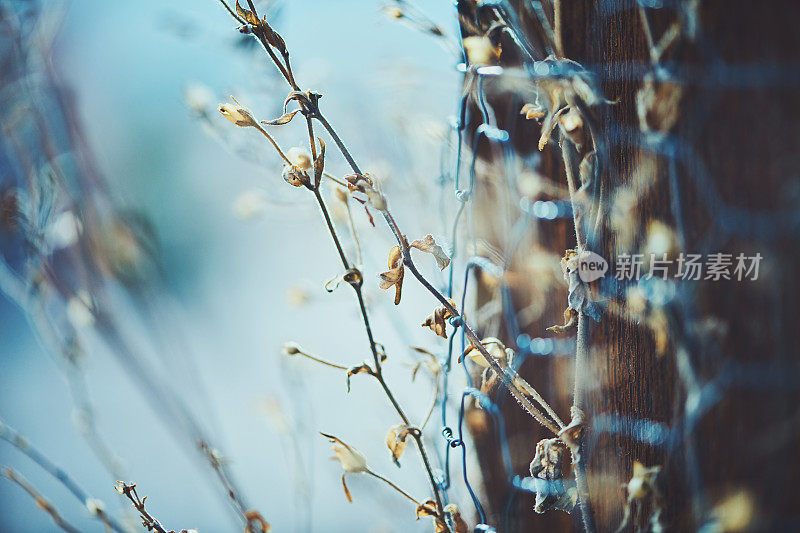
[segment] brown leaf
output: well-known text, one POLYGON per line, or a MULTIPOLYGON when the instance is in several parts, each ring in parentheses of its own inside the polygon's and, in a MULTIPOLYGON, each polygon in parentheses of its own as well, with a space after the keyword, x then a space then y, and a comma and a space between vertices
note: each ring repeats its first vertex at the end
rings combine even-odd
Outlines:
POLYGON ((524 115, 527 120, 535 119, 539 119, 543 117, 547 114, 547 110, 539 104, 530 103, 526 103, 521 109, 520 113, 524 115))
POLYGON ((399 459, 404 452, 406 444, 406 440, 410 432, 409 426, 402 424, 389 428, 386 437, 386 443, 392 455, 393 462, 399 467, 399 459))
MULTIPOLYGON (((323 174, 324 168, 325 146, 324 142, 321 138, 317 138, 320 145, 320 149, 314 164, 315 183, 318 184, 320 183, 323 174)), ((336 189, 337 191, 340 189, 336 189)))
MULTIPOLYGON (((481 344, 484 346, 491 356, 498 360, 501 366, 505 366, 513 354, 513 350, 507 349, 501 341, 494 337, 487 337, 481 340, 481 344)), ((474 344, 470 344, 459 359, 459 363, 463 361, 465 357, 470 357, 474 363, 486 368, 491 366, 482 353, 474 344)))
POLYGON ((457 505, 455 504, 448 504, 444 509, 444 511, 450 514, 452 518, 454 526, 453 533, 469 533, 469 527, 463 518, 457 505))
POLYGON ((577 491, 574 478, 564 470, 571 464, 565 460, 567 453, 567 446, 557 438, 540 440, 537 444, 535 455, 530 465, 530 474, 535 478, 536 500, 534 510, 538 513, 542 513, 550 509, 560 509, 570 513, 577 501, 577 491))
POLYGON ((255 12, 242 8, 237 0, 235 6, 237 14, 249 24, 256 26, 260 25, 260 22, 255 12))
POLYGON ((351 367, 348 371, 346 376, 346 380, 347 392, 350 393, 350 378, 355 375, 362 373, 373 374, 371 367, 367 363, 363 363, 362 365, 351 367))
POLYGON ((299 109, 294 111, 285 113, 281 116, 275 119, 267 121, 261 121, 262 124, 269 125, 282 125, 290 122, 292 119, 300 110, 299 109))
MULTIPOLYGON (((421 326, 430 328, 437 335, 447 340, 446 325, 446 320, 454 316, 445 306, 439 306, 434 310, 432 314, 425 319, 421 326)), ((452 299, 448 299, 452 307, 455 308, 455 303, 452 299)))
POLYGON ((396 306, 400 303, 402 292, 402 286, 404 274, 404 269, 401 250, 399 246, 394 246, 390 251, 388 259, 388 265, 390 270, 379 275, 381 279, 380 285, 381 289, 387 289, 393 286, 395 287, 395 297, 394 302, 396 306))
POLYGON ((547 331, 551 331, 558 334, 561 334, 565 332, 569 329, 577 324, 577 320, 578 314, 575 310, 568 306, 563 313, 564 319, 564 325, 556 325, 546 328, 547 331))
POLYGON ((410 243, 410 247, 414 247, 424 252, 432 254, 436 260, 438 266, 442 271, 449 265, 450 261, 449 257, 442 247, 438 244, 436 242, 432 235, 428 234, 421 240, 416 240, 410 243))
POLYGON ((245 516, 247 522, 244 533, 265 533, 270 531, 270 525, 257 510, 250 510, 245 513, 245 516))
POLYGON ((416 514, 417 512, 417 520, 422 517, 430 516, 431 517, 437 517, 437 513, 435 501, 432 499, 428 499, 417 507, 416 514))

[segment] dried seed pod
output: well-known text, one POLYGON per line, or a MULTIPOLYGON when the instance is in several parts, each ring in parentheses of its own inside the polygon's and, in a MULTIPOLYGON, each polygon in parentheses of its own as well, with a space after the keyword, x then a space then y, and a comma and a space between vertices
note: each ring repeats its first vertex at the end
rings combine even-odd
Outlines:
POLYGON ((524 115, 527 120, 535 119, 537 120, 546 116, 547 110, 537 102, 538 103, 526 103, 521 109, 520 113, 524 115))
POLYGON ((646 467, 638 461, 633 462, 633 475, 627 485, 623 485, 627 491, 627 502, 622 523, 617 531, 623 531, 630 521, 632 513, 634 517, 634 526, 637 531, 646 530, 648 522, 653 531, 661 531, 660 517, 663 503, 663 499, 657 484, 657 479, 661 470, 661 466, 646 467), (643 509, 647 509, 650 513, 642 513, 643 509))
POLYGON ((293 165, 289 166, 288 165, 283 167, 282 176, 284 180, 291 185, 297 187, 306 186, 310 184, 310 179, 307 173, 297 166, 293 165))

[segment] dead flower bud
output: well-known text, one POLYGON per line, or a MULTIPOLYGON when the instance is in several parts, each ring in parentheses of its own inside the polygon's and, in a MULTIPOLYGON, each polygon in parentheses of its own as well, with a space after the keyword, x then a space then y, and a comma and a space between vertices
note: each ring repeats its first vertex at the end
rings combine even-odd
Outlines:
POLYGON ((444 250, 435 240, 432 235, 428 234, 424 239, 412 241, 409 246, 416 248, 423 252, 429 253, 433 255, 440 270, 444 270, 450 263, 450 258, 444 250))
POLYGON ((271 529, 269 524, 257 510, 250 510, 245 513, 245 516, 247 522, 244 533, 266 533, 271 529))
POLYGON ((656 483, 661 470, 661 466, 646 467, 638 461, 633 462, 633 476, 627 485, 622 485, 627 489, 628 497, 623 520, 617 531, 622 531, 628 524, 633 513, 635 523, 634 526, 636 530, 646 530, 648 521, 654 531, 661 531, 660 516, 662 508, 662 497, 656 483), (649 516, 642 512, 645 507, 649 508, 650 512, 649 516))
MULTIPOLYGON (((438 306, 433 312, 421 325, 423 327, 428 327, 437 335, 447 340, 446 325, 446 320, 455 316, 444 306, 438 306)), ((456 307, 455 303, 452 299, 448 299, 449 302, 454 309, 456 307)))
POLYGON ((349 490, 346 484, 345 477, 347 473, 364 473, 369 472, 365 456, 359 451, 345 443, 337 437, 323 433, 319 433, 323 436, 327 438, 334 444, 333 449, 335 456, 331 458, 340 462, 344 472, 342 476, 342 483, 345 494, 349 502, 353 501, 349 490))
POLYGON ((538 103, 526 103, 519 112, 524 115, 527 120, 544 118, 543 117, 547 114, 547 110, 537 102, 538 103))
POLYGON ((542 440, 537 443, 535 455, 530 465, 530 472, 535 481, 536 496, 534 510, 538 513, 542 513, 550 509, 559 509, 569 513, 574 508, 578 496, 574 479, 565 471, 565 467, 569 467, 570 462, 566 461, 567 447, 562 441, 556 438, 542 440))
POLYGON ((396 6, 387 6, 383 8, 383 12, 388 16, 392 18, 399 19, 403 18, 404 14, 400 8, 396 6))
POLYGON ((250 127, 258 125, 249 110, 241 106, 237 100, 231 95, 234 104, 221 104, 218 108, 219 112, 227 119, 234 124, 241 127, 250 127))
POLYGON ((400 466, 399 459, 402 455, 405 449, 406 444, 406 440, 411 431, 410 427, 406 425, 400 424, 389 429, 386 435, 386 443, 392 455, 392 460, 398 467, 400 466))
POLYGON ((399 305, 402 294, 402 286, 404 274, 404 268, 401 250, 399 246, 394 246, 390 251, 388 258, 388 266, 390 270, 379 274, 381 281, 380 285, 381 289, 388 289, 393 286, 395 287, 395 297, 394 301, 395 305, 399 305))
POLYGON ((286 341, 282 346, 282 352, 286 355, 296 355, 302 353, 302 349, 299 344, 291 341, 286 341))
MULTIPOLYGON (((513 350, 507 349, 501 341, 494 337, 487 337, 482 339, 481 343, 486 349, 490 355, 497 359, 501 366, 507 365, 509 360, 513 357, 513 350)), ((463 361, 465 357, 469 357, 473 362, 482 367, 487 368, 491 366, 483 354, 472 343, 460 357, 459 362, 463 361)))
POLYGON ((90 515, 95 516, 99 516, 103 514, 105 509, 105 504, 100 500, 93 498, 86 498, 85 505, 90 515))
POLYGON ((290 166, 284 166, 282 173, 283 180, 293 186, 299 187, 310 184, 310 179, 307 173, 297 166, 295 164, 290 166))
POLYGON ((292 147, 287 152, 287 157, 292 163, 296 167, 303 171, 309 170, 312 166, 312 161, 311 156, 303 147, 292 147))
POLYGON ((500 48, 494 46, 490 38, 485 36, 471 36, 463 39, 462 43, 469 63, 475 65, 492 65, 500 56, 501 52, 500 48))
POLYGON ((444 507, 444 511, 450 514, 454 525, 453 533, 469 533, 469 527, 463 518, 457 505, 451 503, 444 507))

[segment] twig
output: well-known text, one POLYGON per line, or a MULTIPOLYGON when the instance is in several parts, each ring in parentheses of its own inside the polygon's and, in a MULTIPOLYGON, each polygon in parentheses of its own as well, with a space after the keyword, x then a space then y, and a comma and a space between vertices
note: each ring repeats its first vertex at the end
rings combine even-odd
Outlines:
POLYGON ((54 506, 48 501, 20 474, 8 467, 4 467, 1 472, 3 476, 19 486, 34 499, 38 507, 50 515, 55 524, 65 531, 72 533, 79 533, 79 531, 64 520, 54 506))
POLYGON ((401 494, 414 503, 419 506, 421 504, 417 500, 404 491, 391 481, 383 476, 375 472, 370 469, 366 469, 366 473, 384 482, 401 494))
POLYGON ((117 491, 125 496, 130 500, 134 507, 139 512, 142 524, 148 531, 154 531, 158 533, 173 533, 166 530, 163 525, 148 512, 145 507, 146 495, 143 500, 137 495, 135 483, 128 484, 118 480, 118 485, 115 487, 117 491))
POLYGON ((24 436, 6 424, 0 418, 0 438, 10 443, 34 462, 45 471, 56 479, 100 521, 108 528, 118 533, 125 533, 125 529, 105 513, 103 509, 98 506, 99 500, 93 499, 63 470, 57 466, 30 444, 24 436))

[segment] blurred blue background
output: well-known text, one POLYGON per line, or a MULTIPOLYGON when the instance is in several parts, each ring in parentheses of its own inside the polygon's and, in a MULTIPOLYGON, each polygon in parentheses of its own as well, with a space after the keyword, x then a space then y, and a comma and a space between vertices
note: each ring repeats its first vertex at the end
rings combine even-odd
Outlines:
MULTIPOLYGON (((53 62, 76 94, 78 110, 99 168, 127 206, 147 216, 156 229, 167 283, 160 300, 162 333, 184 353, 160 353, 175 389, 202 417, 252 506, 262 511, 276 531, 391 531, 430 530, 430 521, 415 522, 414 506, 373 479, 349 476, 354 503, 348 504, 342 492, 339 465, 329 460, 331 445, 316 432, 331 432, 365 452, 371 466, 423 500, 429 491, 415 450, 410 445, 400 470, 392 464, 384 443, 385 430, 398 422, 373 380, 354 378, 352 392, 346 395, 343 375, 308 361, 287 358, 279 352, 282 342, 292 339, 318 355, 351 366, 369 358, 354 299, 346 288, 327 295, 322 284, 339 273, 335 252, 309 196, 282 183, 278 159, 249 131, 233 127, 214 111, 210 128, 193 116, 184 98, 188 86, 194 99, 208 91, 212 110, 231 93, 262 119, 277 117, 287 91, 259 49, 243 49, 233 21, 214 0, 107 2, 48 3, 65 11, 53 62), (239 196, 256 188, 267 198, 264 213, 257 221, 237 220, 232 207, 239 196), (240 155, 256 146, 256 163, 240 155)), ((381 178, 405 231, 414 236, 444 231, 436 211, 442 138, 460 88, 453 57, 434 40, 384 16, 380 1, 318 1, 286 1, 279 6, 274 25, 289 45, 300 85, 323 92, 322 106, 363 166, 381 178)), ((115 358, 91 339, 84 366, 98 426, 131 481, 136 481, 151 510, 169 529, 197 528, 202 532, 241 530, 209 472, 163 424, 115 358)), ((76 430, 74 411, 66 381, 20 311, 5 299, 0 300, 0 415, 118 516, 124 511, 135 526, 135 517, 113 488, 114 482, 76 430)), ((401 306, 395 310, 389 294, 378 289, 375 277, 383 268, 392 237, 384 227, 369 228, 362 211, 355 210, 366 254, 367 293, 378 337, 391 356, 385 370, 405 409, 421 420, 432 398, 431 380, 410 381, 412 360, 407 345, 437 347, 433 336, 417 326, 435 305, 429 296, 409 283, 401 306)), ((61 486, 8 444, 0 441, 0 464, 17 468, 80 530, 102 530, 61 486)), ((0 530, 9 532, 54 531, 55 525, 19 488, 0 478, 0 530)), ((454 8, 447 1, 425 4, 426 13, 447 29, 453 28, 454 8)), ((285 148, 303 143, 303 125, 293 123, 276 133, 285 148)), ((326 170, 341 176, 347 169, 331 148, 326 170)), ((131 326, 145 347, 152 332, 133 316, 131 326)))

